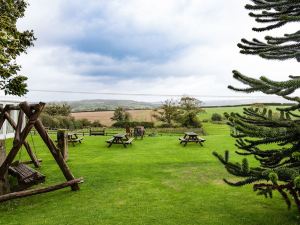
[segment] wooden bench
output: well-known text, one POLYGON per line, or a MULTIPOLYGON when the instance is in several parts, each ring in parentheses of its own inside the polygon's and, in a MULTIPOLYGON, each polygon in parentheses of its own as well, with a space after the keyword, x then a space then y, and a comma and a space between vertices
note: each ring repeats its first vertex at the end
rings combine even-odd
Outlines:
POLYGON ((94 135, 98 135, 105 136, 106 132, 105 134, 105 129, 99 130, 94 130, 90 128, 89 134, 90 136, 94 135))
POLYGON ((131 138, 129 139, 123 143, 127 144, 132 144, 132 142, 134 139, 135 138, 131 138))
POLYGON ((115 138, 112 138, 106 141, 108 143, 112 143, 114 139, 115 138))
POLYGON ((43 183, 45 180, 45 175, 42 174, 28 166, 22 163, 20 163, 15 166, 10 166, 9 169, 9 173, 13 176, 14 176, 18 179, 18 183, 21 189, 24 189, 36 184, 43 183))
POLYGON ((178 139, 182 142, 185 142, 189 140, 184 139, 186 138, 181 137, 178 139))
POLYGON ((206 140, 202 138, 198 137, 200 143, 201 142, 205 142, 206 140))

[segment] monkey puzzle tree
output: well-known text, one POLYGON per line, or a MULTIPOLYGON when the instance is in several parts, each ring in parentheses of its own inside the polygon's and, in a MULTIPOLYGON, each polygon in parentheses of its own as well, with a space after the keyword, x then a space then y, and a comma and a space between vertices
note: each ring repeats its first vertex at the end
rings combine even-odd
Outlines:
MULTIPOLYGON (((213 154, 223 163, 230 174, 243 178, 237 182, 224 181, 230 185, 237 186, 241 186, 249 184, 253 184, 254 191, 267 197, 272 197, 272 192, 276 190, 281 194, 290 209, 292 200, 294 201, 300 213, 300 103, 300 97, 291 96, 300 86, 300 76, 290 76, 290 80, 279 82, 271 80, 263 76, 258 79, 254 79, 244 75, 237 71, 233 71, 233 77, 249 87, 243 88, 228 87, 233 90, 248 93, 259 91, 268 94, 274 94, 291 101, 296 104, 283 108, 277 108, 276 111, 280 116, 275 116, 276 114, 266 108, 262 109, 246 108, 242 115, 238 113, 225 114, 232 129, 231 136, 236 137, 237 154, 245 156, 253 156, 258 162, 258 166, 250 167, 247 158, 243 159, 241 163, 234 163, 229 161, 229 152, 225 151, 225 157, 215 152, 213 154)), ((254 31, 267 31, 281 27, 289 23, 300 22, 300 0, 252 0, 252 4, 247 4, 246 9, 253 11, 249 15, 254 18, 257 22, 267 24, 261 28, 253 28, 254 31)), ((237 45, 241 48, 241 54, 247 54, 258 55, 263 58, 280 60, 295 59, 299 62, 300 56, 300 30, 291 34, 286 34, 282 37, 265 36, 265 41, 254 39, 251 42, 243 38, 241 43, 237 45)))
POLYGON ((17 28, 16 24, 18 19, 23 17, 27 4, 24 0, 0 0, 0 90, 4 90, 5 94, 10 94, 14 95, 21 96, 27 93, 27 86, 25 82, 28 78, 17 73, 20 71, 20 65, 16 64, 16 57, 25 52, 28 47, 32 46, 35 39, 33 31, 26 31, 20 32, 17 28))

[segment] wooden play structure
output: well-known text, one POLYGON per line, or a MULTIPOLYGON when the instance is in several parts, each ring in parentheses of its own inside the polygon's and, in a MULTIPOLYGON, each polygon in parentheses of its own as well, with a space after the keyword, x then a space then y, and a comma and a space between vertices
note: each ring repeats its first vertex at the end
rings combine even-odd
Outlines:
POLYGON ((15 131, 15 136, 13 142, 13 146, 6 156, 2 157, 0 160, 0 183, 6 183, 7 181, 6 177, 8 172, 11 175, 16 177, 18 181, 18 191, 0 195, 0 202, 6 201, 12 199, 49 192, 70 186, 73 191, 79 190, 79 183, 83 182, 83 178, 75 179, 66 163, 60 149, 56 147, 46 131, 46 129, 38 118, 40 114, 45 106, 45 103, 29 104, 26 102, 22 102, 17 106, 11 105, 7 105, 3 108, 0 107, 0 129, 3 125, 4 121, 8 121, 15 131), (67 181, 56 185, 36 189, 24 190, 34 185, 45 181, 45 176, 39 172, 28 166, 25 163, 14 161, 22 146, 24 146, 32 162, 36 168, 40 167, 40 162, 36 157, 26 139, 30 132, 34 128, 48 148, 67 181), (19 111, 17 124, 10 116, 10 111, 14 110, 19 111))

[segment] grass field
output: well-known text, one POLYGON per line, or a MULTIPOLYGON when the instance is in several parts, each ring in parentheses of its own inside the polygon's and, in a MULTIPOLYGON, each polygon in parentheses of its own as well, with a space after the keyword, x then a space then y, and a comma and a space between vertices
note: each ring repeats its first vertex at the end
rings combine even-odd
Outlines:
MULTIPOLYGON (((294 225, 299 224, 299 216, 294 206, 289 212, 277 192, 272 200, 266 199, 255 194, 250 187, 234 188, 223 183, 222 178, 231 178, 212 155, 212 151, 222 152, 226 149, 233 149, 234 142, 228 135, 228 127, 223 124, 204 123, 204 127, 208 133, 204 147, 192 143, 186 147, 179 145, 177 136, 167 136, 147 137, 142 140, 135 140, 132 146, 125 149, 121 146, 112 146, 109 150, 104 141, 109 138, 104 136, 94 137, 85 136, 83 143, 69 149, 70 158, 68 164, 77 178, 83 176, 85 181, 78 192, 72 192, 68 189, 3 203, 0 206, 0 224, 11 225, 37 225, 50 224, 54 225, 81 224, 99 224, 103 225, 118 224, 131 225, 135 224, 184 225, 277 225, 294 225)), ((38 137, 34 136, 38 157, 43 159, 41 172, 47 175, 47 181, 45 185, 56 183, 64 180, 57 166, 38 137)), ((26 155, 24 151, 16 158, 25 159, 26 155)), ((232 155, 235 160, 242 159, 232 155)))

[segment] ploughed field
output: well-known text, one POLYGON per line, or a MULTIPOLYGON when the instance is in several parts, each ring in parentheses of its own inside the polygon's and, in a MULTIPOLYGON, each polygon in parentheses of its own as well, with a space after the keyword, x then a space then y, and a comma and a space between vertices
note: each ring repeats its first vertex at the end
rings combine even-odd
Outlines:
MULTIPOLYGON (((189 225, 201 224, 212 225, 224 224, 233 225, 259 225, 263 224, 274 225, 289 225, 298 224, 299 218, 295 206, 289 212, 280 196, 276 192, 271 200, 255 194, 252 190, 251 186, 239 188, 231 187, 223 183, 222 178, 230 178, 224 168, 212 155, 212 151, 222 152, 227 149, 234 150, 234 140, 229 137, 229 130, 225 124, 204 123, 204 127, 207 131, 206 141, 203 147, 192 143, 184 147, 180 145, 177 136, 164 134, 152 137, 147 136, 142 140, 134 140, 132 145, 126 149, 119 145, 114 145, 109 149, 104 141, 111 137, 105 136, 84 136, 83 144, 78 144, 74 147, 70 144, 68 164, 76 177, 84 177, 84 182, 81 186, 81 191, 75 192, 65 189, 41 195, 0 203, 0 224, 11 225, 37 225, 50 224, 54 225, 81 224, 123 224, 176 225, 180 224, 189 225)), ((60 182, 64 179, 53 159, 40 139, 36 134, 33 138, 38 158, 43 158, 41 172, 47 176, 46 183, 38 186, 43 186, 60 182)), ((24 161, 27 157, 24 148, 22 152, 17 158, 24 161)), ((241 161, 241 157, 231 154, 233 159, 241 161)), ((30 137, 28 141, 32 146, 32 141, 30 137)), ((7 145, 11 145, 11 141, 7 145)))
MULTIPOLYGON (((80 112, 72 113, 72 116, 76 118, 77 119, 87 119, 91 121, 94 121, 99 120, 101 123, 102 124, 106 126, 110 126, 112 125, 114 121, 113 121, 109 118, 113 117, 114 111, 101 111, 97 112, 80 112)), ((153 113, 153 110, 129 110, 129 112, 133 121, 138 121, 155 122, 156 120, 152 117, 153 113)))

